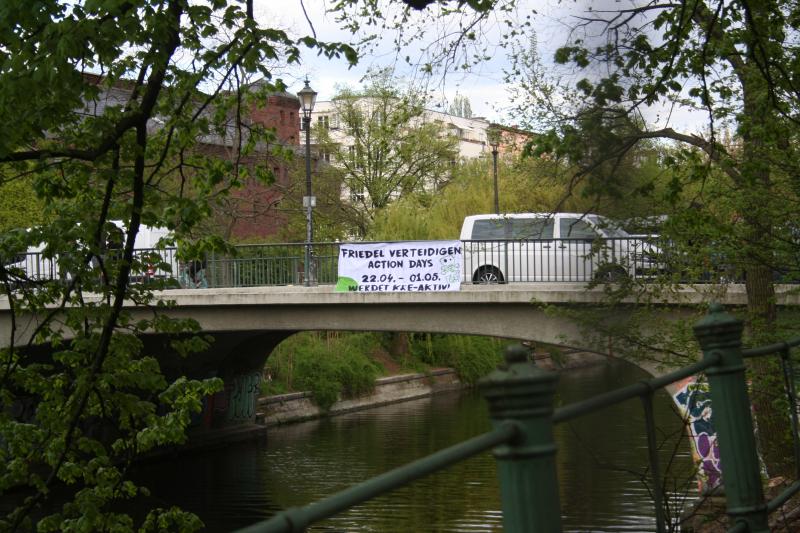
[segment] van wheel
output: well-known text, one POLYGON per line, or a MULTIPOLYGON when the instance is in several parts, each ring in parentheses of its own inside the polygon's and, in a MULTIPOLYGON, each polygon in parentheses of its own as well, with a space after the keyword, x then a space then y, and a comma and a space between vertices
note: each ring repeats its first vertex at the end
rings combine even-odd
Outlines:
POLYGON ((594 275, 594 279, 599 282, 621 282, 626 280, 630 277, 628 273, 621 265, 608 264, 600 266, 594 275))
POLYGON ((473 278, 473 282, 477 284, 493 284, 504 283, 504 279, 502 273, 494 267, 486 266, 478 269, 473 278))

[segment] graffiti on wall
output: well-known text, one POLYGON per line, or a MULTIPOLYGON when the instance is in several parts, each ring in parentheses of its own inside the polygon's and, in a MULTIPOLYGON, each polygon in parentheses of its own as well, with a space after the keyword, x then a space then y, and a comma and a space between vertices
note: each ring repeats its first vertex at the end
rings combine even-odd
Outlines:
POLYGON ((716 432, 713 425, 711 402, 708 383, 690 379, 682 385, 673 397, 686 421, 690 434, 695 461, 699 466, 699 488, 701 493, 718 487, 721 482, 721 464, 716 432))
POLYGON ((253 372, 248 374, 238 375, 230 380, 226 380, 226 388, 225 392, 228 397, 227 408, 227 420, 253 420, 255 416, 257 400, 260 390, 260 385, 261 375, 257 372, 253 372))

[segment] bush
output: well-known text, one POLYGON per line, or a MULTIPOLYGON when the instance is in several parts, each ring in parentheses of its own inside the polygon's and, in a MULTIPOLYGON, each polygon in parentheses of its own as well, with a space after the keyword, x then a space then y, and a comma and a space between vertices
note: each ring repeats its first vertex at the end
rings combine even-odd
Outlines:
MULTIPOLYGON (((352 398, 372 392, 376 378, 380 375, 383 367, 369 356, 384 349, 385 336, 378 333, 351 333, 327 335, 307 332, 295 335, 282 343, 269 358, 264 372, 271 378, 263 383, 262 390, 263 394, 276 394, 302 390, 311 392, 313 400, 321 409, 327 410, 341 398, 352 398)), ((416 334, 409 337, 410 356, 402 364, 422 373, 432 367, 450 367, 454 369, 463 383, 472 384, 493 370, 502 360, 501 351, 504 344, 502 340, 485 337, 446 335, 416 334)))
POLYGON ((468 384, 475 384, 477 380, 491 372, 503 360, 501 351, 504 344, 503 340, 487 337, 479 337, 475 336, 422 334, 413 336, 410 343, 412 354, 425 363, 435 367, 451 367, 457 372, 461 381, 468 384))
POLYGON ((265 370, 272 378, 272 384, 268 387, 278 390, 306 390, 311 392, 313 400, 321 409, 328 410, 340 397, 351 398, 373 391, 375 379, 380 375, 381 367, 368 356, 378 347, 377 336, 369 334, 356 334, 327 338, 315 333, 303 333, 294 336, 280 345, 270 357, 265 370))

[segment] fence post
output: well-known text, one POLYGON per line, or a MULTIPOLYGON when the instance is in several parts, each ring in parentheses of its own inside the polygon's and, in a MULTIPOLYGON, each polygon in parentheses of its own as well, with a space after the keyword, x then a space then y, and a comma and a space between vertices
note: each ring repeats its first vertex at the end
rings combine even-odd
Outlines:
POLYGON ((731 520, 731 527, 737 523, 746 523, 748 533, 769 532, 767 510, 764 499, 761 476, 745 376, 745 368, 741 352, 743 322, 727 313, 720 304, 712 304, 708 314, 694 326, 695 335, 706 359, 718 354, 721 362, 707 370, 712 407, 712 419, 717 435, 722 469, 722 479, 726 497, 727 513, 731 520))
POLYGON ((505 364, 481 380, 478 385, 489 404, 490 416, 494 425, 508 421, 516 422, 520 433, 512 442, 495 448, 494 455, 497 460, 502 500, 504 532, 551 533, 561 531, 561 515, 555 458, 556 448, 554 439, 552 418, 554 393, 558 377, 556 373, 542 370, 529 361, 529 350, 518 345, 506 348, 505 364))

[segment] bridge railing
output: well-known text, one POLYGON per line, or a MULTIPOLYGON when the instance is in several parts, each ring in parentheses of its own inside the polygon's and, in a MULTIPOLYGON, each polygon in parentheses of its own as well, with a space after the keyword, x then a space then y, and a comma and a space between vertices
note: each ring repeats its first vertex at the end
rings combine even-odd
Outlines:
POLYGON ((652 277, 668 271, 667 256, 654 240, 639 238, 591 238, 587 239, 529 239, 507 240, 463 240, 463 269, 465 281, 491 283, 548 281, 553 282, 580 282, 596 280, 617 280, 625 278, 652 277))
POLYGON ((713 420, 723 467, 722 478, 731 532, 769 532, 768 515, 778 509, 800 489, 800 481, 796 481, 770 502, 765 502, 748 395, 743 358, 779 353, 783 364, 796 460, 800 460, 800 448, 797 429, 797 403, 792 376, 790 348, 800 345, 800 338, 766 347, 742 350, 743 323, 715 304, 708 315, 694 327, 703 355, 702 360, 661 377, 644 381, 554 410, 554 398, 558 374, 540 369, 531 363, 528 350, 520 346, 507 349, 505 364, 481 380, 479 386, 488 403, 493 430, 383 474, 304 507, 288 509, 267 520, 240 530, 249 533, 297 532, 360 503, 391 491, 424 476, 491 449, 498 463, 504 531, 542 533, 561 531, 561 514, 555 457, 558 449, 553 435, 555 425, 639 396, 644 409, 657 532, 667 531, 652 401, 657 390, 700 373, 706 374, 714 413, 713 420))
MULTIPOLYGON (((235 247, 235 255, 208 254, 205 265, 206 269, 205 276, 210 287, 241 287, 303 284, 307 273, 305 266, 305 244, 301 243, 241 245, 235 247)), ((317 284, 335 284, 338 276, 339 243, 313 243, 311 256, 314 263, 314 271, 317 284)))
MULTIPOLYGON (((710 250, 691 250, 662 239, 631 237, 627 238, 480 240, 463 240, 463 281, 467 283, 564 282, 617 281, 630 278, 651 279, 662 275, 679 282, 738 281, 742 275, 710 250)), ((135 251, 138 258, 149 258, 137 270, 134 279, 172 279, 178 287, 241 287, 303 284, 309 270, 314 273, 316 284, 335 284, 337 279, 339 248, 342 243, 333 242, 312 243, 313 270, 305 268, 305 243, 290 243, 238 245, 231 254, 209 254, 200 261, 180 261, 174 248, 135 251)), ((58 258, 50 258, 35 252, 17 256, 6 267, 31 280, 59 279, 58 258)), ((782 281, 798 268, 788 265, 776 271, 776 281, 782 281)))
MULTIPOLYGON (((654 243, 642 238, 610 239, 492 240, 463 241, 463 282, 490 283, 551 281, 560 282, 618 279, 624 277, 654 276, 665 271, 665 255, 654 243)), ((233 254, 210 254, 202 261, 204 286, 216 288, 287 285, 303 285, 308 270, 305 266, 305 243, 300 243, 237 245, 233 254)), ((312 244, 311 254, 316 285, 336 284, 338 276, 339 246, 349 243, 321 242, 312 244)), ((176 266, 182 286, 192 286, 193 275, 186 275, 187 264, 182 263, 176 266)))

